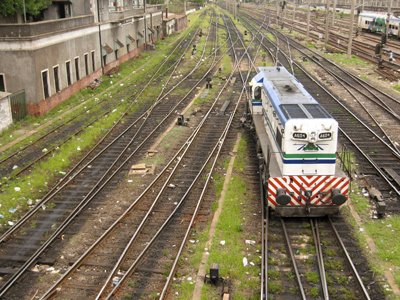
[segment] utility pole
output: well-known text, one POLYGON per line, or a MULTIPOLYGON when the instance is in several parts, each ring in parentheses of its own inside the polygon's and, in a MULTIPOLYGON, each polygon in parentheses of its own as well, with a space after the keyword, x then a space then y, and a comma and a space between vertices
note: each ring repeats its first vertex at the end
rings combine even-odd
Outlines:
POLYGON ((333 8, 332 21, 332 26, 334 26, 335 19, 336 9, 337 0, 334 0, 333 8))
POLYGON ((310 2, 307 7, 308 7, 307 14, 307 25, 306 36, 307 40, 309 38, 309 34, 310 20, 310 2))
POLYGON ((329 39, 329 20, 330 4, 330 0, 327 0, 326 8, 325 25, 325 46, 324 44, 325 49, 326 49, 329 39))
POLYGON ((390 17, 391 13, 392 1, 394 0, 390 0, 388 8, 388 13, 386 25, 386 29, 385 36, 386 36, 385 41, 389 40, 388 39, 389 29, 390 17))
POLYGON ((351 52, 353 36, 354 17, 355 4, 355 0, 352 0, 351 5, 351 11, 350 22, 349 39, 347 53, 347 58, 350 59, 351 57, 351 52))
POLYGON ((277 26, 279 26, 279 0, 276 0, 276 11, 277 19, 276 17, 277 22, 277 26))
POLYGON ((294 30, 293 29, 295 18, 296 7, 296 3, 294 1, 293 6, 292 21, 292 26, 290 31, 294 30))

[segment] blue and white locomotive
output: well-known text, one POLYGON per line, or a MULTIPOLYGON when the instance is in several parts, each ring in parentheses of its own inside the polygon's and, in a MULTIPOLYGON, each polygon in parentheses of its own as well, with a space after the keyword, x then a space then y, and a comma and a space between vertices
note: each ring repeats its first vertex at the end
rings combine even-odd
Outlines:
POLYGON ((249 108, 257 136, 258 149, 263 158, 261 168, 265 194, 265 199, 270 207, 275 210, 275 214, 281 216, 309 216, 314 217, 336 213, 347 200, 349 189, 349 180, 336 163, 336 157, 338 133, 338 124, 322 106, 310 95, 299 81, 284 68, 274 67, 259 67, 259 72, 251 81, 251 96, 249 108))

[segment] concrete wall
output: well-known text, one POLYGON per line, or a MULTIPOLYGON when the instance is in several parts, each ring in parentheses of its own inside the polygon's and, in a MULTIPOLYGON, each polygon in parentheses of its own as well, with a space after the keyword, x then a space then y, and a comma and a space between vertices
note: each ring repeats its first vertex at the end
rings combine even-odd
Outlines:
POLYGON ((145 49, 144 42, 151 43, 157 39, 157 31, 149 34, 149 28, 157 27, 161 28, 162 16, 161 11, 142 16, 109 22, 93 23, 86 26, 87 17, 58 20, 54 23, 46 22, 46 27, 42 24, 37 25, 23 24, 15 29, 4 25, 14 36, 13 38, 0 38, 0 73, 4 73, 7 84, 7 92, 15 92, 25 88, 27 106, 29 115, 41 115, 53 108, 101 76, 105 72, 117 66, 124 61, 133 57, 145 49), (105 56, 105 65, 102 50, 103 45, 108 45, 113 51, 105 56), (47 74, 48 93, 50 97, 45 97, 43 74, 47 74), (60 91, 56 91, 54 68, 58 68, 59 87, 60 91), (68 85, 66 62, 70 62, 70 85, 68 85), (127 35, 134 38, 135 42, 129 45, 129 52, 127 45, 127 35), (72 24, 77 22, 82 25, 65 31, 72 24), (76 74, 75 58, 78 62, 79 81, 76 74), (88 59, 88 75, 86 75, 85 53, 88 59), (51 26, 62 29, 51 34, 51 26), (142 33, 147 38, 137 39, 138 32, 142 33), (45 34, 28 37, 32 32, 36 33, 40 32, 45 34), (116 44, 117 40, 122 44, 122 48, 116 44), (17 37, 19 33, 23 33, 23 37, 17 37), (93 56, 95 68, 93 70, 93 56))
POLYGON ((12 115, 10 102, 9 93, 6 93, 0 92, 0 132, 5 129, 11 124, 12 124, 12 115))

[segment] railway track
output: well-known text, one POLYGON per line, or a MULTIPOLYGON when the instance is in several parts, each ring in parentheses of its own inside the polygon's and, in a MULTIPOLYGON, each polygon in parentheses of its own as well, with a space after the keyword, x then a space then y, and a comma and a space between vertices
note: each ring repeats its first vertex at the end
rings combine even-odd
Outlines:
MULTIPOLYGON (((93 157, 81 162, 80 174, 71 172, 67 175, 69 188, 65 188, 67 184, 61 187, 55 188, 53 192, 57 199, 47 202, 48 197, 38 205, 36 210, 31 213, 2 237, 2 257, 1 264, 3 268, 2 272, 7 274, 2 282, 1 295, 4 295, 22 273, 37 262, 39 257, 53 241, 59 242, 61 235, 70 223, 74 223, 72 231, 67 234, 71 237, 76 233, 83 222, 91 215, 87 210, 80 217, 76 218, 89 204, 98 205, 102 201, 94 197, 102 192, 101 198, 107 197, 101 189, 109 185, 108 190, 123 179, 119 170, 125 171, 129 170, 129 166, 134 160, 133 155, 137 152, 138 157, 143 156, 146 150, 141 150, 146 140, 149 144, 155 140, 150 134, 154 134, 163 122, 162 120, 175 122, 175 111, 181 107, 187 105, 189 96, 194 94, 194 87, 186 96, 171 107, 172 103, 171 99, 163 106, 161 100, 156 107, 153 103, 149 110, 145 111, 141 116, 132 118, 133 122, 124 122, 129 126, 124 129, 118 128, 118 138, 111 142, 106 140, 107 147, 102 150, 97 150, 96 156, 107 153, 106 149, 112 144, 116 144, 114 149, 110 147, 109 155, 103 155, 102 159, 95 162, 93 157), (47 210, 49 217, 45 218, 41 215, 34 215, 39 211, 52 203, 51 208, 47 210), (145 130, 140 133, 143 137, 137 135, 142 126, 145 130), (21 248, 21 244, 28 244, 29 241, 30 246, 21 248), (123 136, 129 136, 134 138, 127 140, 123 136), (32 257, 28 258, 31 252, 35 252, 32 257), (22 227, 29 220, 30 224, 22 227), (15 236, 18 229, 20 234, 15 236), (51 234, 50 238, 44 237, 51 234), (129 134, 128 130, 134 130, 129 134), (59 223, 62 218, 64 222, 59 223), (72 178, 76 181, 71 182, 72 178), (75 203, 77 199, 79 204, 75 203), (40 249, 35 251, 36 247, 40 249), (150 114, 153 118, 149 118, 150 114)), ((196 80, 198 84, 205 81, 204 77, 196 80)), ((172 91, 164 94, 164 99, 172 91)))
MULTIPOLYGON (((100 297, 102 292, 107 292, 106 299, 114 296, 118 293, 129 293, 134 290, 136 296, 142 296, 147 294, 146 286, 150 286, 151 290, 162 290, 159 298, 163 298, 173 277, 174 271, 179 260, 179 256, 194 222, 216 161, 215 151, 221 148, 236 111, 243 90, 239 85, 236 90, 238 96, 237 103, 232 103, 230 114, 220 115, 214 111, 220 111, 227 101, 232 101, 230 95, 226 93, 226 87, 230 80, 228 80, 215 101, 203 118, 200 124, 189 139, 183 145, 181 151, 187 152, 184 154, 178 151, 170 163, 177 164, 172 168, 169 164, 163 169, 168 172, 161 172, 155 182, 161 182, 162 190, 155 192, 156 188, 151 185, 146 189, 150 194, 150 199, 154 198, 153 194, 157 194, 155 201, 159 201, 156 207, 152 204, 146 214, 146 218, 140 218, 141 222, 132 238, 132 242, 137 237, 138 241, 133 245, 134 249, 140 246, 147 245, 143 250, 133 250, 128 257, 121 257, 120 261, 124 260, 131 265, 127 268, 123 267, 125 271, 115 288, 105 284, 96 298, 100 297), (138 283, 143 276, 143 270, 152 270, 161 264, 157 261, 164 259, 159 255, 160 249, 167 249, 175 259, 169 272, 166 283, 157 270, 153 276, 148 273, 146 282, 134 287, 125 283, 126 281, 138 283), (208 163, 215 155, 213 166, 206 177, 201 177, 208 163), (171 207, 171 201, 176 201, 177 208, 171 207), (167 248, 170 241, 174 242, 174 247, 167 248), (168 176, 168 180, 157 179, 161 176, 168 176), (150 229, 140 229, 142 224, 150 229), (172 209, 174 210, 168 218, 168 212, 172 209), (140 231, 144 231, 143 237, 139 236, 140 231), (183 240, 183 241, 175 244, 175 240, 183 240), (172 185, 174 190, 167 190, 172 185), (181 236, 186 232, 183 238, 176 237, 181 236), (153 259, 148 260, 145 255, 153 259), (193 174, 189 178, 187 174, 193 174), (210 156, 204 155, 209 152, 210 156), (197 181, 203 182, 198 185, 197 181), (178 254, 174 251, 179 249, 178 254), (195 139, 200 141, 195 143, 195 139), (161 285, 160 289, 156 287, 161 285)), ((56 283, 44 296, 50 295, 53 291, 60 287, 56 283)), ((110 273, 107 282, 111 280, 116 274, 110 273)), ((72 271, 79 265, 78 261, 69 271, 72 271)), ((70 286, 68 283, 67 294, 71 295, 70 286)), ((70 272, 58 281, 71 276, 70 272)), ((113 272, 118 270, 119 266, 115 265, 113 272)), ((108 231, 113 231, 112 227, 108 231)), ((133 247, 129 243, 128 247, 133 247)), ((82 261, 86 259, 82 257, 82 261)))
MULTIPOLYGON (((356 39, 354 36, 352 44, 352 53, 357 56, 374 64, 379 65, 379 60, 375 54, 375 47, 380 41, 361 38, 356 39)), ((328 44, 330 47, 328 51, 343 53, 347 52, 348 44, 348 32, 341 27, 329 26, 329 39, 328 44)), ((306 18, 300 14, 295 14, 297 20, 295 20, 289 16, 280 14, 279 23, 282 29, 287 27, 290 31, 294 30, 306 36, 306 18)), ((323 14, 323 18, 318 12, 312 12, 315 19, 312 19, 309 34, 314 41, 318 41, 321 48, 325 41, 320 37, 324 37, 325 25, 318 20, 324 20, 326 14, 323 14)), ((384 49, 383 61, 380 64, 380 68, 376 71, 390 80, 397 80, 399 76, 397 71, 400 66, 392 62, 388 62, 389 51, 384 49)), ((267 7, 268 15, 271 19, 271 24, 276 24, 276 10, 272 7, 267 7)), ((386 49, 398 50, 399 45, 398 41, 391 41, 387 43, 386 49)), ((257 15, 260 18, 264 18, 264 14, 260 12, 254 11, 254 8, 248 7, 242 7, 243 10, 251 11, 253 15, 257 15)), ((292 10, 287 10, 288 14, 292 14, 292 10)), ((397 55, 395 57, 397 60, 397 55)))
POLYGON ((383 295, 373 293, 370 289, 365 287, 364 282, 372 283, 373 272, 360 266, 366 263, 364 259, 356 257, 359 250, 352 244, 350 230, 345 222, 339 218, 332 222, 331 218, 315 219, 297 219, 277 218, 270 214, 266 228, 267 243, 268 271, 269 278, 265 284, 269 286, 269 292, 275 294, 273 299, 308 299, 312 298, 335 299, 343 299, 347 297, 355 299, 384 299, 383 295), (361 273, 356 269, 355 264, 361 269, 361 273), (281 286, 280 281, 286 282, 281 286))
MULTIPOLYGON (((214 104, 204 104, 202 112, 191 116, 189 124, 176 139, 181 146, 168 150, 168 162, 158 166, 154 175, 148 174, 140 179, 135 179, 136 185, 128 187, 129 195, 119 192, 116 186, 126 187, 126 173, 132 164, 139 163, 157 137, 148 138, 151 132, 158 133, 166 128, 161 120, 168 113, 165 123, 174 123, 178 113, 182 112, 196 92, 196 85, 203 85, 206 78, 216 71, 219 60, 215 57, 221 44, 216 37, 217 27, 221 23, 212 15, 207 36, 214 42, 207 42, 204 51, 210 54, 205 73, 201 72, 201 77, 193 75, 186 79, 187 87, 178 82, 185 82, 173 76, 179 73, 179 59, 171 68, 171 85, 176 89, 194 88, 183 97, 163 89, 156 103, 133 120, 132 133, 116 128, 121 140, 133 137, 122 146, 116 147, 105 160, 110 165, 111 158, 121 155, 119 162, 108 174, 103 172, 105 189, 83 206, 81 212, 64 232, 58 224, 53 227, 53 219, 26 221, 30 223, 22 234, 23 229, 12 233, 2 241, 3 246, 7 243, 19 243, 18 247, 27 249, 27 237, 33 237, 37 227, 48 224, 57 239, 50 247, 29 263, 28 271, 18 279, 18 285, 10 286, 10 290, 0 290, 7 297, 22 299, 27 296, 27 290, 34 294, 36 289, 42 299, 57 297, 80 299, 94 299, 156 297, 167 298, 174 275, 180 264, 180 257, 194 224, 210 213, 210 206, 213 196, 209 188, 212 173, 225 144, 229 142, 230 128, 238 128, 240 124, 239 118, 246 93, 243 88, 255 66, 254 61, 259 54, 260 47, 273 47, 261 33, 254 34, 250 42, 245 42, 230 19, 223 17, 224 26, 228 33, 229 54, 234 61, 234 70, 216 95, 214 104), (36 271, 43 266, 52 264, 62 271, 38 286, 43 271, 36 271), (121 148, 126 148, 128 153, 122 154, 121 148), (236 77, 236 83, 230 86, 232 79, 236 77), (116 173, 119 164, 122 173, 116 173), (146 129, 139 133, 140 126, 146 129), (176 106, 171 108, 173 102, 176 106)), ((332 278, 337 297, 330 297, 339 299, 345 293, 340 284, 351 284, 350 292, 361 297, 363 287, 356 287, 355 276, 346 265, 342 274, 325 266, 327 277, 319 282, 303 284, 307 295, 318 292, 320 296, 326 295, 326 287, 332 278)), ((276 265, 268 263, 276 258, 267 251, 273 243, 275 252, 287 246, 275 246, 275 240, 263 243, 262 295, 269 295, 268 275, 277 274, 272 270, 280 272, 286 276, 287 272, 276 265)), ((89 181, 91 169, 103 170, 108 169, 94 161, 85 164, 83 175, 76 175, 77 180, 70 190, 61 191, 64 195, 73 194, 73 198, 91 198, 91 191, 82 193, 77 190, 77 185, 85 186, 89 181)), ((336 261, 336 256, 332 254, 339 244, 331 245, 333 236, 330 232, 321 235, 317 244, 322 244, 322 252, 329 261, 336 261)), ((285 289, 286 295, 298 299, 301 293, 299 285, 290 283, 285 289)), ((258 160, 254 150, 253 166, 247 166, 255 188, 258 160)), ((264 237, 271 236, 267 219, 269 212, 265 212, 261 222, 264 229, 264 237)), ((308 266, 295 254, 303 246, 295 248, 294 260, 301 271, 308 266)), ((360 276, 369 284, 375 279, 367 267, 360 276)), ((66 196, 56 202, 55 207, 45 203, 47 212, 67 203, 66 196)), ((286 46, 280 45, 280 50, 274 51, 277 55, 276 61, 282 62, 288 57, 281 53, 286 46)), ((310 250, 313 272, 319 268, 316 255, 310 250)), ((38 242, 48 243, 45 231, 37 231, 38 242)), ((299 223, 287 231, 293 234, 291 240, 298 238, 299 223)), ((7 280, 18 268, 14 259, 12 267, 8 267, 7 280)), ((348 229, 341 219, 336 221, 344 230, 338 230, 347 235, 348 229)), ((327 225, 319 221, 315 228, 328 232, 327 225)), ((352 237, 348 236, 344 243, 354 248, 352 237)), ((373 297, 381 295, 376 287, 371 286, 373 297)), ((292 68, 296 73, 300 70, 293 64, 292 68)), ((123 124, 132 124, 126 117, 123 124)), ((75 176, 73 171, 67 177, 75 176)), ((227 52, 218 54, 222 57, 227 52)), ((356 265, 365 264, 357 261, 356 265)), ((318 240, 314 235, 311 239, 318 240)))
MULTIPOLYGON (((398 136, 394 140, 395 128, 399 121, 397 113, 399 109, 397 99, 379 90, 340 67, 282 35, 268 27, 276 36, 276 40, 280 42, 279 50, 287 49, 290 42, 290 48, 299 52, 310 61, 318 65, 321 71, 316 70, 321 76, 330 77, 324 79, 332 84, 342 86, 348 94, 339 97, 335 96, 319 83, 319 88, 315 89, 316 80, 310 76, 306 75, 306 71, 301 68, 299 64, 295 63, 294 73, 308 90, 338 121, 344 136, 349 140, 341 139, 342 143, 353 147, 352 151, 360 153, 357 159, 360 165, 360 175, 365 177, 369 188, 373 187, 380 190, 383 198, 387 200, 388 210, 398 210, 397 200, 393 199, 393 195, 399 195, 399 186, 394 179, 399 171, 399 159, 397 146, 398 136)), ((279 62, 292 69, 293 59, 281 51, 282 55, 279 62)), ((274 42, 272 47, 278 47, 274 42)))
MULTIPOLYGON (((321 297, 325 299, 342 299, 348 296, 357 299, 385 299, 379 287, 371 288, 375 281, 373 272, 369 269, 365 261, 361 265, 355 255, 351 257, 347 254, 338 259, 337 251, 346 253, 346 248, 352 251, 357 248, 352 242, 352 238, 348 236, 350 230, 342 219, 338 219, 341 227, 346 235, 346 243, 342 242, 339 236, 330 232, 326 232, 327 225, 317 225, 316 220, 306 219, 307 225, 302 225, 302 219, 278 220, 264 207, 262 224, 263 232, 263 242, 261 298, 267 298, 273 295, 274 299, 305 299, 321 297), (319 237, 318 227, 324 228, 323 238, 319 237), (283 229, 287 221, 292 224, 290 230, 283 229), (331 251, 332 240, 336 235, 336 244, 331 251), (341 250, 337 249, 338 244, 347 246, 341 250), (286 243, 282 247, 283 236, 287 236, 286 243), (309 228, 306 235, 301 228, 309 228), (297 239, 293 250, 292 247, 293 239, 297 239), (279 232, 274 233, 275 227, 280 227, 279 232), (344 283, 352 287, 343 289, 344 283), (369 285, 367 290, 364 285, 365 281, 369 285), (276 223, 282 223, 281 227, 276 223), (337 272, 340 267, 341 272, 337 272), (289 238, 292 233, 293 237, 289 238)), ((332 112, 331 107, 333 101, 323 92, 324 88, 316 90, 316 86, 320 87, 312 77, 308 77, 305 71, 295 61, 292 56, 295 48, 289 39, 279 34, 269 30, 275 37, 274 43, 266 37, 260 38, 261 32, 242 17, 241 22, 263 45, 264 50, 270 54, 271 60, 293 71, 306 88, 323 106, 328 105, 328 111, 332 112)), ((260 198, 264 199, 262 186, 260 182, 260 198)), ((393 149, 388 152, 392 155, 398 151, 393 149)), ((256 25, 260 28, 265 27, 261 22, 256 25)))

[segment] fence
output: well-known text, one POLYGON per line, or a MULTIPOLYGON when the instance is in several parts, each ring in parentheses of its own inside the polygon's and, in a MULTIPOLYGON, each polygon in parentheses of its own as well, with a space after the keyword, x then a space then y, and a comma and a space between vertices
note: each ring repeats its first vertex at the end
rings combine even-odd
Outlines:
POLYGON ((25 90, 21 90, 17 92, 10 95, 10 101, 12 113, 12 117, 14 122, 18 121, 26 117, 27 115, 27 110, 25 94, 25 90))

